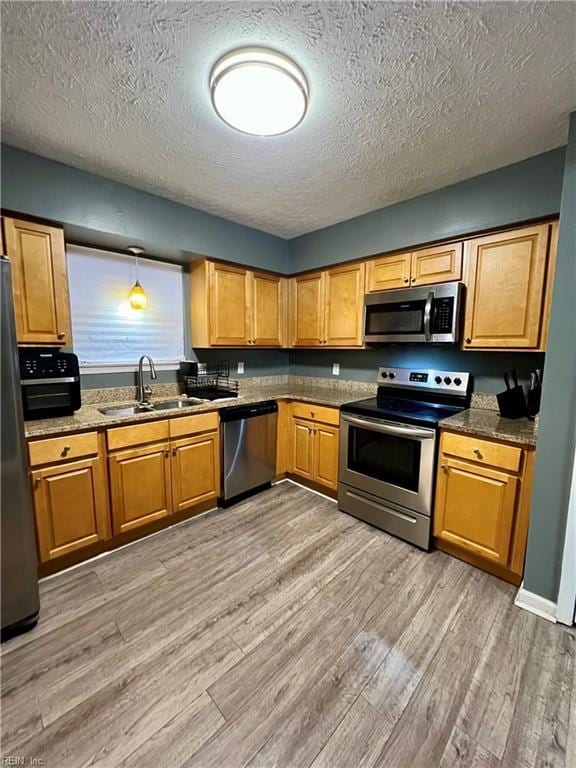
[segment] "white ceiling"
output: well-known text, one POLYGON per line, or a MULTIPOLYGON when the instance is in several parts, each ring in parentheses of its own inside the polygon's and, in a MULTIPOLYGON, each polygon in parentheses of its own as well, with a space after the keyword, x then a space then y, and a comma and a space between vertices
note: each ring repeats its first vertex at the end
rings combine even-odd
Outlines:
POLYGON ((576 109, 576 2, 290 2, 2 2, 2 141, 280 236, 293 237, 508 164, 565 143, 569 111, 576 109), (293 133, 273 138, 246 137, 221 123, 211 108, 207 84, 211 66, 224 52, 241 45, 266 45, 290 55, 302 66, 310 82, 311 102, 307 118, 293 133))

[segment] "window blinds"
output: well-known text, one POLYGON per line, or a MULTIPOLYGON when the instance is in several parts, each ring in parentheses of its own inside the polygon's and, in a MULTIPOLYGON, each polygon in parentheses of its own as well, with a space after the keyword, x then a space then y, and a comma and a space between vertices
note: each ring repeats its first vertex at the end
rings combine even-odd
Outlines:
POLYGON ((136 279, 136 263, 134 257, 72 245, 67 247, 68 273, 72 321, 73 346, 81 365, 136 364, 142 354, 149 354, 158 363, 172 363, 184 358, 184 337, 182 266, 138 258, 138 278, 148 297, 147 309, 135 310, 129 306, 128 295, 136 279))

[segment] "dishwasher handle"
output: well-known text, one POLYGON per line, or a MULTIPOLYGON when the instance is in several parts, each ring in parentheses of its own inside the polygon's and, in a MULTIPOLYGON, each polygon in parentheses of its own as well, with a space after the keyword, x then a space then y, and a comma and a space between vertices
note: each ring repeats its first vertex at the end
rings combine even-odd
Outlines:
POLYGON ((220 409, 220 420, 225 423, 227 422, 236 421, 259 416, 273 414, 278 412, 278 405, 276 401, 266 401, 261 403, 247 404, 239 406, 224 407, 220 409))

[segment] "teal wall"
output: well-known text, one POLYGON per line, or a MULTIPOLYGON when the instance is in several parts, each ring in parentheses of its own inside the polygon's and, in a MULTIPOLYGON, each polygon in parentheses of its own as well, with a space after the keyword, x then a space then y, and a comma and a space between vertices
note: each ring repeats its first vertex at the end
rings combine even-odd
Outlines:
POLYGON ((282 272, 289 272, 289 250, 287 241, 133 188, 2 144, 1 151, 1 208, 55 221, 64 225, 67 240, 112 248, 124 248, 134 244, 146 247, 148 254, 184 263, 199 254, 282 272))
POLYGON ((565 149, 562 147, 500 169, 299 237, 290 241, 290 265, 292 271, 300 271, 431 242, 547 216, 559 213, 565 149))
POLYGON ((529 373, 535 369, 544 367, 544 353, 498 353, 464 352, 450 346, 427 347, 422 345, 384 346, 375 349, 343 350, 292 350, 290 354, 290 373, 305 376, 316 376, 332 378, 332 363, 340 363, 340 378, 371 382, 375 382, 377 368, 382 365, 398 367, 418 367, 449 371, 468 371, 474 376, 474 391, 496 394, 504 389, 502 374, 505 369, 516 368, 520 379, 529 383, 529 373))
POLYGON ((576 427, 576 112, 571 115, 570 128, 562 192, 558 253, 550 322, 550 329, 540 421, 534 486, 524 581, 526 589, 553 601, 557 599, 575 447, 576 427))

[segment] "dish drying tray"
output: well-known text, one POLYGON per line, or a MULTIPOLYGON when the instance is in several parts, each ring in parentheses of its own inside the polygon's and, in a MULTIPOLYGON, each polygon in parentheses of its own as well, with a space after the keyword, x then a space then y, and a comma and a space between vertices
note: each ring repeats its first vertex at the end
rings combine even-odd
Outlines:
POLYGON ((239 381, 230 378, 230 364, 223 361, 210 366, 202 366, 197 374, 192 376, 186 375, 183 377, 185 394, 190 397, 212 400, 224 397, 238 397, 239 389, 239 381))

